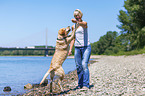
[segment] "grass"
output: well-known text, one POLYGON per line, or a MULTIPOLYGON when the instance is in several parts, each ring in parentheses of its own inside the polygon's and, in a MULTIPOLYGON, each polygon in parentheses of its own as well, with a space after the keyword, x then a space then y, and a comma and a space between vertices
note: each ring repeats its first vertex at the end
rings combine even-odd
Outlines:
POLYGON ((143 49, 139 49, 130 51, 125 52, 121 51, 116 54, 112 54, 115 56, 126 55, 126 56, 131 55, 144 54, 145 52, 145 46, 143 49))

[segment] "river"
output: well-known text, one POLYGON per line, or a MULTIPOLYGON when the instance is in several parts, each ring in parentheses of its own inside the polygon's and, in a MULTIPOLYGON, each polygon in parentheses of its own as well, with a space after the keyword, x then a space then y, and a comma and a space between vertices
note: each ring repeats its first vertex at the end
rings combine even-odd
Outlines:
MULTIPOLYGON (((24 89, 24 85, 26 85, 28 83, 32 84, 36 84, 40 83, 40 82, 44 75, 47 71, 49 68, 52 57, 34 57, 16 56, 1 56, 0 59, 0 95, 9 95, 9 94, 13 95, 22 94, 28 90, 26 90, 24 89), (12 92, 3 92, 4 87, 7 87, 5 86, 10 86, 12 90, 10 91, 12 92)), ((66 74, 71 71, 75 70, 75 68, 76 68, 74 59, 66 59, 62 67, 64 68, 65 74, 66 74)), ((48 78, 49 80, 49 75, 48 78)))

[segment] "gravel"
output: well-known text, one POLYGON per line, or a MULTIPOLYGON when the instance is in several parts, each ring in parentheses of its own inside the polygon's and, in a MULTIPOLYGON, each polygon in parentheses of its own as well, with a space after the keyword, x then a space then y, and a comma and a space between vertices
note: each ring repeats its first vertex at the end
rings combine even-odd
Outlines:
POLYGON ((53 93, 50 93, 49 88, 49 83, 47 86, 43 87, 34 88, 28 92, 22 95, 24 96, 29 95, 29 96, 33 95, 38 96, 45 95, 43 96, 56 95, 74 96, 79 95, 84 96, 103 96, 101 95, 107 96, 105 95, 114 96, 127 96, 132 95, 130 96, 139 95, 145 95, 145 56, 143 53, 142 55, 126 56, 92 56, 92 58, 97 58, 92 61, 90 65, 89 63, 90 77, 90 89, 86 90, 78 89, 76 88, 77 84, 77 79, 76 70, 66 75, 62 83, 62 87, 63 86, 65 91, 63 92, 60 91, 56 82, 57 82, 57 78, 55 81, 53 88, 53 93))

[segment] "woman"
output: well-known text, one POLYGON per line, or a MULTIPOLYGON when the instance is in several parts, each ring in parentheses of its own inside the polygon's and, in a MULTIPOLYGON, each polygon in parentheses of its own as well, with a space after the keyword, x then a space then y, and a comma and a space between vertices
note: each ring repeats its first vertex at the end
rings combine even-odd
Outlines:
POLYGON ((90 43, 88 37, 88 33, 87 29, 88 25, 87 27, 87 22, 83 21, 82 18, 83 14, 82 13, 79 9, 77 9, 74 11, 74 15, 75 19, 70 20, 74 23, 75 23, 72 27, 72 31, 73 30, 76 28, 76 24, 78 25, 78 28, 75 33, 75 37, 70 44, 70 49, 68 55, 71 55, 72 54, 72 50, 74 43, 75 45, 75 61, 77 70, 78 80, 78 88, 82 88, 83 87, 84 89, 89 88, 89 74, 88 63, 90 58, 91 52, 91 48, 90 43))

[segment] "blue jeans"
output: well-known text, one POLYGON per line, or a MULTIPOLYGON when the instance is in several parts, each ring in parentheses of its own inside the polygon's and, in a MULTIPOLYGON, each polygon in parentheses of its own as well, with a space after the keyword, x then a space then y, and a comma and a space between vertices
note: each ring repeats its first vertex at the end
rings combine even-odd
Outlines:
POLYGON ((75 61, 77 70, 78 80, 78 86, 81 87, 85 86, 89 88, 89 72, 88 65, 91 53, 91 45, 84 47, 75 47, 75 61))

